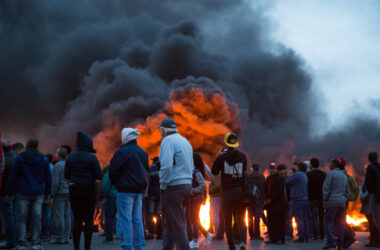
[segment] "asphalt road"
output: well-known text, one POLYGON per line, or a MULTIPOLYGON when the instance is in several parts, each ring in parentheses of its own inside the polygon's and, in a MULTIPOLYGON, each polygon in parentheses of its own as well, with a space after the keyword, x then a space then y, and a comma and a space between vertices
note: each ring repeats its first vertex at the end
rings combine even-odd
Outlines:
MULTIPOLYGON (((294 243, 289 241, 284 245, 280 245, 270 246, 266 245, 261 241, 247 241, 247 249, 268 249, 266 250, 276 249, 307 250, 322 249, 325 243, 324 241, 317 241, 306 243, 294 243)), ((112 244, 104 244, 101 242, 105 239, 98 234, 94 234, 93 239, 92 246, 92 250, 112 250, 121 249, 119 240, 117 240, 112 244)), ((356 235, 356 242, 352 245, 350 249, 357 250, 365 249, 365 245, 368 241, 369 233, 358 232, 356 235)), ((214 240, 207 248, 203 246, 203 238, 200 241, 200 249, 217 250, 228 249, 226 242, 222 241, 214 240)), ((72 242, 70 242, 70 245, 51 245, 48 243, 44 243, 43 245, 46 250, 64 250, 73 249, 72 242)), ((162 241, 152 240, 154 241, 146 241, 146 250, 162 250, 162 241)), ((83 245, 83 237, 81 242, 83 245)), ((370 249, 375 249, 373 248, 367 248, 370 249)))

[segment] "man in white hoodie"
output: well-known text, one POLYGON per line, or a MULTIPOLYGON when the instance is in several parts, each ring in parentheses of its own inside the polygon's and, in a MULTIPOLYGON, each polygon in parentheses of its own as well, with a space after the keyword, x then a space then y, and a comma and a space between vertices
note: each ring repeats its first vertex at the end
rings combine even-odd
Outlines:
POLYGON ((176 124, 174 120, 170 118, 165 118, 159 127, 163 140, 162 139, 160 150, 160 161, 161 165, 160 174, 160 183, 162 206, 165 223, 165 228, 163 246, 163 250, 173 250, 175 245, 177 249, 186 250, 190 248, 187 236, 186 229, 185 211, 184 204, 191 194, 192 184, 192 176, 194 168, 192 145, 183 137, 178 133, 176 124))
POLYGON ((142 218, 142 204, 143 194, 147 186, 148 160, 148 155, 142 148, 138 146, 136 140, 139 136, 139 132, 137 129, 129 128, 124 128, 122 131, 122 145, 120 149, 116 151, 110 163, 109 176, 111 183, 117 188, 117 202, 118 218, 120 221, 121 227, 122 241, 121 246, 123 250, 135 249, 140 250, 144 249, 145 244, 143 223, 142 218))

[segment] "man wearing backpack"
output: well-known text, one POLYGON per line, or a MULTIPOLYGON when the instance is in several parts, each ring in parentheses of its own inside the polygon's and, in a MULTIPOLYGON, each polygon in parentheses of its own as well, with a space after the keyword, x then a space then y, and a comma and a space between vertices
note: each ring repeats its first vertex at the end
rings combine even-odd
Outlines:
MULTIPOLYGON (((347 201, 346 208, 347 209, 350 201, 352 202, 357 200, 359 195, 359 187, 355 180, 349 175, 345 169, 346 163, 345 159, 341 158, 343 157, 337 157, 340 162, 340 168, 342 171, 347 177, 347 179, 349 187, 349 192, 347 197, 347 201)), ((345 232, 343 248, 349 248, 355 241, 355 237, 354 239, 355 234, 353 230, 350 225, 346 222, 345 223, 345 232)))
MULTIPOLYGON (((229 247, 230 250, 236 250, 235 245, 232 227, 232 220, 233 214, 237 216, 233 218, 239 229, 243 228, 241 224, 244 220, 244 205, 242 201, 245 184, 245 174, 247 167, 247 158, 243 153, 236 149, 239 145, 236 134, 232 133, 227 133, 224 140, 227 147, 226 152, 220 154, 216 159, 212 167, 212 174, 216 176, 221 172, 222 190, 222 207, 224 215, 226 234, 229 247)), ((246 250, 246 239, 244 238, 245 234, 243 234, 242 230, 238 230, 240 235, 240 239, 236 239, 240 242, 240 250, 246 250)))
POLYGON ((377 230, 380 231, 380 165, 378 162, 378 154, 375 152, 370 152, 368 156, 369 164, 367 168, 365 179, 365 186, 369 194, 369 205, 370 213, 372 217, 377 230))

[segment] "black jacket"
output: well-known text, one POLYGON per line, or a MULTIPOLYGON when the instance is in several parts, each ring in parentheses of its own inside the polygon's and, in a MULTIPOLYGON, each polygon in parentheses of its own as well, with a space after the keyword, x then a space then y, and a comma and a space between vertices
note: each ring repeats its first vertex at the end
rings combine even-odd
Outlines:
POLYGON ((110 163, 109 175, 111 182, 116 188, 118 192, 133 193, 143 193, 147 186, 147 181, 149 169, 148 164, 148 155, 142 148, 138 146, 136 140, 132 140, 126 144, 121 147, 114 155, 110 163))
MULTIPOLYGON (((6 153, 5 152, 4 158, 5 156, 5 166, 4 171, 2 174, 2 178, 0 195, 5 195, 6 193, 6 188, 9 175, 12 167, 15 161, 16 157, 15 155, 10 152, 6 153)), ((15 188, 14 187, 14 192, 9 193, 11 194, 15 194, 17 189, 15 188)))
POLYGON ((248 177, 248 180, 251 185, 255 185, 257 187, 258 193, 258 199, 263 202, 265 202, 266 198, 265 185, 264 187, 265 181, 265 179, 264 175, 257 171, 253 171, 248 177))
POLYGON ((245 174, 247 167, 247 160, 245 155, 241 152, 237 150, 231 150, 233 151, 228 151, 219 155, 215 161, 212 167, 212 174, 215 176, 222 172, 221 179, 223 193, 227 190, 232 190, 232 189, 244 186, 245 182, 245 174))
POLYGON ((148 197, 160 197, 160 185, 159 170, 157 166, 153 166, 149 168, 149 182, 148 197))
POLYGON ((325 180, 326 176, 326 173, 321 170, 317 169, 316 169, 307 173, 308 181, 308 192, 309 200, 312 201, 323 201, 323 184, 325 180))
POLYGON ((368 165, 366 172, 365 179, 365 185, 367 189, 369 194, 375 194, 379 192, 380 190, 380 165, 379 163, 375 163, 375 164, 368 165))
POLYGON ((285 188, 285 179, 278 174, 276 174, 272 176, 268 176, 264 184, 267 198, 267 200, 271 200, 270 205, 278 205, 280 206, 284 204, 287 204, 286 197, 285 188), (270 179, 273 178, 273 182, 272 182, 270 194, 269 193, 269 187, 270 179))
POLYGON ((97 157, 93 153, 97 152, 93 148, 92 138, 88 134, 81 131, 77 133, 77 151, 73 152, 67 157, 65 166, 64 175, 66 179, 70 180, 70 184, 87 184, 92 185, 96 183, 96 179, 101 180, 102 178, 102 173, 97 157))

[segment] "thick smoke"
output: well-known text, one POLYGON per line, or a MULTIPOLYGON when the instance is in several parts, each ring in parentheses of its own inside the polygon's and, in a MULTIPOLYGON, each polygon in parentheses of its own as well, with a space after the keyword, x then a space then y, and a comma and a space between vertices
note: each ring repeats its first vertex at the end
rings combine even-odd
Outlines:
POLYGON ((126 125, 136 124, 162 110, 171 90, 191 83, 206 89, 204 82, 209 82, 218 87, 231 102, 237 103, 242 111, 241 123, 243 131, 240 135, 244 150, 249 153, 252 162, 263 164, 276 160, 288 163, 292 154, 297 153, 306 159, 312 154, 320 156, 324 162, 335 156, 342 155, 359 168, 364 162, 366 152, 370 149, 379 149, 380 127, 376 121, 363 117, 351 120, 346 126, 334 129, 323 137, 312 137, 316 125, 323 126, 324 115, 321 111, 311 76, 305 69, 303 60, 293 50, 271 42, 267 37, 268 23, 262 15, 265 10, 246 1, 231 0, 155 1, 142 0, 138 1, 105 0, 85 1, 54 1, 40 0, 16 1, 6 0, 0 2, 0 80, 0 126, 4 134, 28 136, 39 134, 45 151, 53 151, 56 146, 63 143, 73 143, 76 130, 85 130, 94 135, 117 122, 126 125))

